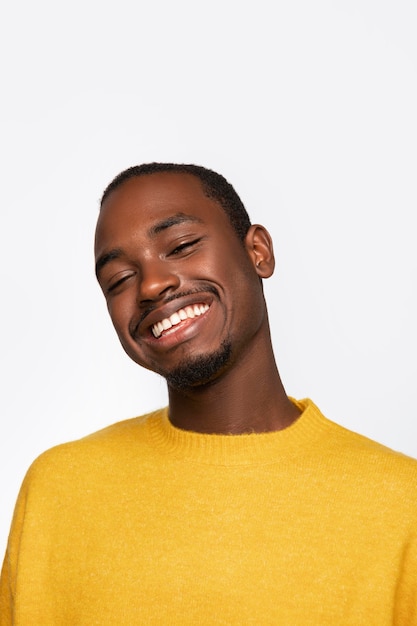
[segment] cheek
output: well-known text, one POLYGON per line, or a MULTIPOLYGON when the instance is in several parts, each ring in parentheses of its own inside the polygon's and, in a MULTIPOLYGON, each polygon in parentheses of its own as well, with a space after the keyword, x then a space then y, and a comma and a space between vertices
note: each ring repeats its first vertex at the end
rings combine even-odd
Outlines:
POLYGON ((131 312, 131 306, 129 305, 129 301, 121 296, 120 296, 107 303, 108 311, 114 327, 121 341, 122 341, 122 335, 128 332, 128 328, 131 312))
POLYGON ((253 268, 248 268, 248 274, 239 273, 235 278, 233 286, 233 306, 240 321, 246 326, 253 324, 256 328, 262 323, 265 312, 265 304, 261 282, 258 277, 253 271, 253 268))
POLYGON ((132 360, 142 366, 146 367, 142 362, 140 356, 140 346, 134 342, 130 334, 129 327, 132 317, 130 313, 130 309, 125 303, 124 306, 121 302, 117 302, 117 304, 113 303, 108 309, 112 323, 118 337, 120 343, 123 349, 132 360))
POLYGON ((247 260, 238 250, 234 256, 229 252, 225 254, 224 248, 218 246, 211 251, 211 254, 206 256, 199 261, 198 265, 194 265, 193 270, 198 268, 199 276, 205 276, 214 282, 219 284, 223 288, 228 291, 233 290, 236 286, 236 282, 241 284, 248 280, 248 276, 250 269, 247 264, 247 260))

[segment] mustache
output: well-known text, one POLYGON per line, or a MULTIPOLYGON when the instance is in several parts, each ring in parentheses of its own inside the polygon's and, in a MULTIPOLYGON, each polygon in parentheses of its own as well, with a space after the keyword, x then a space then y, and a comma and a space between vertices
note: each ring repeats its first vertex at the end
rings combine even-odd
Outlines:
POLYGON ((198 287, 179 292, 176 292, 172 294, 167 296, 164 300, 160 301, 156 304, 150 304, 141 314, 138 321, 134 324, 133 334, 135 333, 138 327, 146 318, 146 317, 156 309, 169 303, 181 298, 201 293, 206 293, 208 292, 213 294, 217 297, 219 297, 219 293, 217 289, 212 285, 202 285, 198 287))

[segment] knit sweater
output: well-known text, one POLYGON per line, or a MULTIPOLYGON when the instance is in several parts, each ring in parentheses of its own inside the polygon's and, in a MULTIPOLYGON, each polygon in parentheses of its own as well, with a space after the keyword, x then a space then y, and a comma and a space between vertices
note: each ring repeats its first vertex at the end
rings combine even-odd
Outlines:
POLYGON ((166 409, 116 424, 80 440, 55 447, 39 457, 28 471, 19 496, 3 568, 0 598, 1 626, 90 626, 170 625, 417 626, 417 462, 341 427, 326 419, 310 400, 297 403, 304 411, 291 427, 271 434, 209 435, 180 430, 170 424, 166 409))

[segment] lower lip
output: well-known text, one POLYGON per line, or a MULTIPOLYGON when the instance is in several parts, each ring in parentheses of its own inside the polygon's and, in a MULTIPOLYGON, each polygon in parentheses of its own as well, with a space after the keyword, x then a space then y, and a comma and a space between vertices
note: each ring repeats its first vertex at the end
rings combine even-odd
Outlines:
POLYGON ((172 347, 189 340, 200 332, 202 324, 204 324, 211 310, 211 306, 207 311, 199 316, 182 321, 178 324, 163 332, 161 336, 157 338, 151 333, 150 342, 151 340, 152 345, 158 346, 165 349, 172 347))

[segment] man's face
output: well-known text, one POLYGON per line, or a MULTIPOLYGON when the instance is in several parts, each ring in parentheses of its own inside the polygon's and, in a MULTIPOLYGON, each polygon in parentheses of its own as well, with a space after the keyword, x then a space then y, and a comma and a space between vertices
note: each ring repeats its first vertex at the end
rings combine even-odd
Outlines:
POLYGON ((222 208, 204 194, 199 179, 189 174, 165 172, 129 179, 109 195, 103 204, 97 226, 95 250, 98 280, 106 298, 111 319, 126 353, 137 363, 164 376, 171 386, 179 388, 189 387, 209 382, 231 366, 253 340, 266 317, 261 284, 248 251, 238 238, 222 208))

